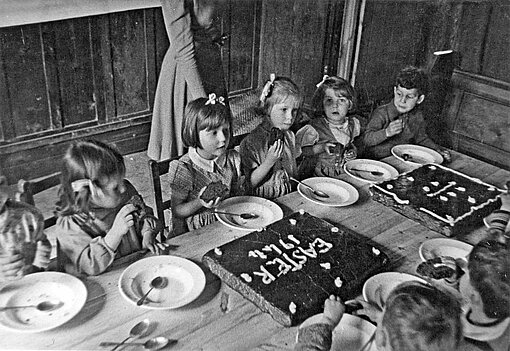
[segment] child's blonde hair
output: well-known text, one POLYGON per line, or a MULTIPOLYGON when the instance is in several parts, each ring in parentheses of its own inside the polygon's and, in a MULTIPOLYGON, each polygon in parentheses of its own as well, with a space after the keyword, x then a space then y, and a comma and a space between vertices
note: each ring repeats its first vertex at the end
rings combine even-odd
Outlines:
POLYGON ((123 157, 117 149, 109 145, 96 140, 86 140, 72 143, 69 147, 63 159, 61 179, 61 186, 59 190, 59 195, 60 199, 57 205, 57 212, 61 215, 68 215, 79 213, 88 214, 91 190, 89 186, 80 187, 79 191, 74 191, 72 183, 78 180, 89 180, 94 187, 101 188, 100 179, 125 175, 126 169, 123 157))
POLYGON ((182 136, 183 144, 187 147, 202 148, 199 137, 199 132, 202 130, 212 130, 217 128, 226 123, 229 125, 229 140, 227 140, 227 146, 232 136, 232 118, 230 110, 225 104, 222 97, 217 98, 214 94, 210 94, 209 98, 199 98, 188 103, 186 108, 184 124, 182 132, 182 136))
POLYGON ((271 74, 270 80, 267 81, 261 94, 258 108, 258 112, 264 115, 269 116, 274 105, 285 101, 288 99, 295 99, 295 105, 299 108, 301 107, 303 99, 300 89, 290 78, 284 77, 278 77, 273 74, 271 74))
POLYGON ((468 264, 470 283, 480 295, 483 305, 483 310, 486 316, 493 318, 502 319, 510 316, 510 250, 508 245, 494 240, 482 240, 472 250, 469 255, 468 264))
POLYGON ((391 292, 386 302, 382 323, 382 327, 386 329, 392 351, 439 351, 456 349, 462 336, 462 330, 460 318, 461 314, 460 302, 451 295, 436 288, 416 281, 401 283, 391 292))
POLYGON ((322 80, 318 85, 317 83, 317 88, 312 98, 311 104, 314 111, 314 117, 320 117, 324 116, 324 107, 323 102, 326 90, 329 89, 333 89, 335 92, 338 91, 346 98, 350 101, 349 111, 353 111, 355 109, 357 102, 356 93, 354 89, 348 81, 339 77, 333 76, 329 76, 325 75, 322 80))

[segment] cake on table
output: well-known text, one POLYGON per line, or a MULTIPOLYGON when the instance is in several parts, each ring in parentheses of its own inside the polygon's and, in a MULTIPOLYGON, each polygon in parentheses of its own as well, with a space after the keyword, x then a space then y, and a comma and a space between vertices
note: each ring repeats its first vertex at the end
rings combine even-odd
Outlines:
POLYGON ((370 190, 373 199, 387 206, 409 218, 418 221, 430 229, 438 232, 446 236, 452 236, 464 230, 480 225, 483 218, 499 207, 498 195, 503 191, 491 185, 440 165, 434 164, 426 164, 416 169, 402 174, 396 178, 379 183, 371 185, 370 190))
POLYGON ((210 251, 203 256, 203 263, 225 283, 273 317, 278 322, 286 326, 296 325, 311 316, 322 312, 325 299, 332 294, 339 296, 344 300, 351 299, 360 294, 362 285, 367 278, 381 270, 389 261, 387 255, 378 248, 353 232, 339 225, 335 226, 301 210, 266 227, 210 251))

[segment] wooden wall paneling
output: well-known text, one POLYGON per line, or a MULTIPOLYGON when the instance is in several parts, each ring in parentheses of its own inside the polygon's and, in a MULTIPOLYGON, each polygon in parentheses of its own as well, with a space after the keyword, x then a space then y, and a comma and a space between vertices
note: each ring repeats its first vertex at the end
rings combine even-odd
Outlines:
POLYGON ((500 79, 510 83, 510 7, 507 2, 506 6, 502 3, 494 3, 490 16, 489 26, 487 32, 482 63, 482 68, 480 74, 490 77, 500 79))
POLYGON ((89 18, 91 31, 90 29, 91 58, 93 69, 93 74, 92 78, 93 84, 93 97, 95 105, 97 125, 105 122, 108 111, 114 110, 113 95, 113 81, 111 77, 111 65, 107 59, 110 57, 110 51, 104 49, 108 41, 107 20, 107 16, 96 16, 89 18))
POLYGON ((153 9, 143 10, 144 21, 145 23, 144 29, 145 33, 146 61, 146 65, 147 83, 146 87, 148 95, 148 110, 152 112, 154 104, 154 100, 157 82, 156 63, 156 44, 155 27, 153 9))
MULTIPOLYGON (((9 94, 7 80, 7 73, 5 69, 4 49, 3 49, 5 45, 4 40, 4 36, 0 33, 0 116, 2 116, 0 119, 0 145, 7 139, 9 135, 14 135, 14 129, 12 123, 12 113, 9 98, 9 94)), ((0 175, 2 172, 0 166, 0 175)))
POLYGON ((8 91, 7 96, 10 106, 10 115, 0 117, 11 121, 4 123, 4 136, 6 140, 11 140, 49 129, 50 125, 48 104, 43 66, 43 59, 40 32, 40 26, 36 24, 1 29, 0 34, 2 38, 2 53, 5 84, 8 91))

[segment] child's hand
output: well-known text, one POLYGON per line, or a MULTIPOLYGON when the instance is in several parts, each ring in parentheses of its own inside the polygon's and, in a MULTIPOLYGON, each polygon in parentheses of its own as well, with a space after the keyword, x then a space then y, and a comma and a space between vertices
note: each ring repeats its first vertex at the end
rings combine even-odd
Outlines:
POLYGON ((155 233, 154 233, 150 231, 146 231, 146 232, 142 234, 142 248, 144 248, 148 249, 151 253, 159 255, 165 248, 165 246, 157 241, 155 238, 155 233))
POLYGON ((273 145, 269 147, 266 158, 264 162, 270 163, 268 164, 272 166, 277 162, 275 161, 279 160, 282 154, 283 150, 283 141, 281 140, 277 140, 273 145))
POLYGON ((403 128, 403 124, 404 124, 403 120, 399 119, 396 119, 389 124, 385 131, 386 131, 386 135, 387 137, 391 137, 398 134, 402 132, 403 128))
POLYGON ((325 300, 323 317, 322 318, 322 322, 330 325, 334 327, 338 324, 344 313, 345 307, 340 298, 332 295, 327 299, 325 300))
POLYGON ((352 312, 353 315, 362 315, 366 316, 374 322, 379 323, 382 316, 382 309, 380 308, 376 305, 366 301, 362 299, 354 299, 356 300, 352 300, 346 301, 346 304, 358 303, 362 305, 363 306, 362 308, 352 312))
POLYGON ((445 163, 450 163, 452 158, 451 157, 451 152, 450 154, 449 150, 443 150, 439 153, 441 154, 443 158, 445 163))
POLYGON ((208 202, 205 201, 201 198, 204 191, 206 190, 207 186, 204 186, 200 191, 198 197, 198 199, 203 207, 208 208, 213 208, 217 207, 221 200, 220 196, 215 199, 211 200, 208 202))
POLYGON ((2 253, 0 256, 0 281, 3 281, 20 279, 23 275, 24 259, 22 254, 2 253))
POLYGON ((333 155, 333 151, 336 145, 335 143, 325 142, 327 143, 319 143, 313 146, 317 146, 318 148, 318 152, 315 153, 318 154, 325 152, 329 155, 333 155))
POLYGON ((124 235, 128 232, 129 228, 134 225, 134 221, 132 213, 137 209, 133 204, 127 204, 121 208, 117 214, 115 219, 109 232, 109 233, 113 233, 117 236, 120 237, 124 235))
POLYGON ((37 247, 35 257, 33 263, 34 266, 45 269, 49 266, 50 262, 51 246, 48 241, 38 241, 37 243, 37 247))
POLYGON ((352 149, 347 150, 344 155, 344 160, 345 162, 356 159, 357 155, 356 149, 352 148, 352 149))

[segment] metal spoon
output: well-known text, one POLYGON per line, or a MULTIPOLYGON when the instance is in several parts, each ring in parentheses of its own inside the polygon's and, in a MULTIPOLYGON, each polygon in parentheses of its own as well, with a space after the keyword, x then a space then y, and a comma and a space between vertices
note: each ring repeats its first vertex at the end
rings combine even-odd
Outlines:
POLYGON ((137 301, 137 305, 139 306, 142 305, 148 295, 154 288, 159 289, 165 286, 166 282, 166 281, 163 277, 159 276, 153 279, 150 284, 151 288, 137 301))
POLYGON ((329 195, 323 192, 324 191, 317 190, 310 186, 292 177, 290 177, 290 179, 302 185, 310 190, 316 195, 320 197, 327 198, 329 198, 329 195))
POLYGON ((64 304, 62 301, 54 299, 55 300, 46 300, 41 302, 36 305, 16 306, 10 306, 0 307, 0 311, 2 311, 12 309, 31 308, 35 308, 39 310, 40 311, 47 312, 52 311, 59 308, 64 304))
POLYGON ((239 214, 226 212, 218 211, 214 211, 215 213, 229 215, 238 216, 243 219, 247 220, 248 219, 253 219, 258 217, 259 216, 253 213, 243 213, 239 214))
MULTIPOLYGON (((165 337, 161 336, 160 337, 156 337, 148 340, 144 343, 138 342, 125 342, 124 345, 141 345, 145 348, 143 349, 152 350, 157 350, 161 349, 166 346, 171 342, 174 343, 178 341, 176 340, 171 340, 165 337)), ((114 346, 118 346, 119 344, 120 343, 112 342, 101 342, 100 345, 101 347, 114 346)))
POLYGON ((150 325, 150 321, 148 319, 144 319, 144 320, 136 324, 130 331, 130 335, 120 343, 117 343, 115 347, 110 351, 115 351, 118 347, 126 343, 126 341, 130 339, 131 338, 137 338, 145 334, 147 331, 150 325))
POLYGON ((366 170, 351 168, 348 170, 353 171, 362 172, 366 172, 370 173, 375 176, 381 176, 385 173, 378 171, 374 171, 366 170))

